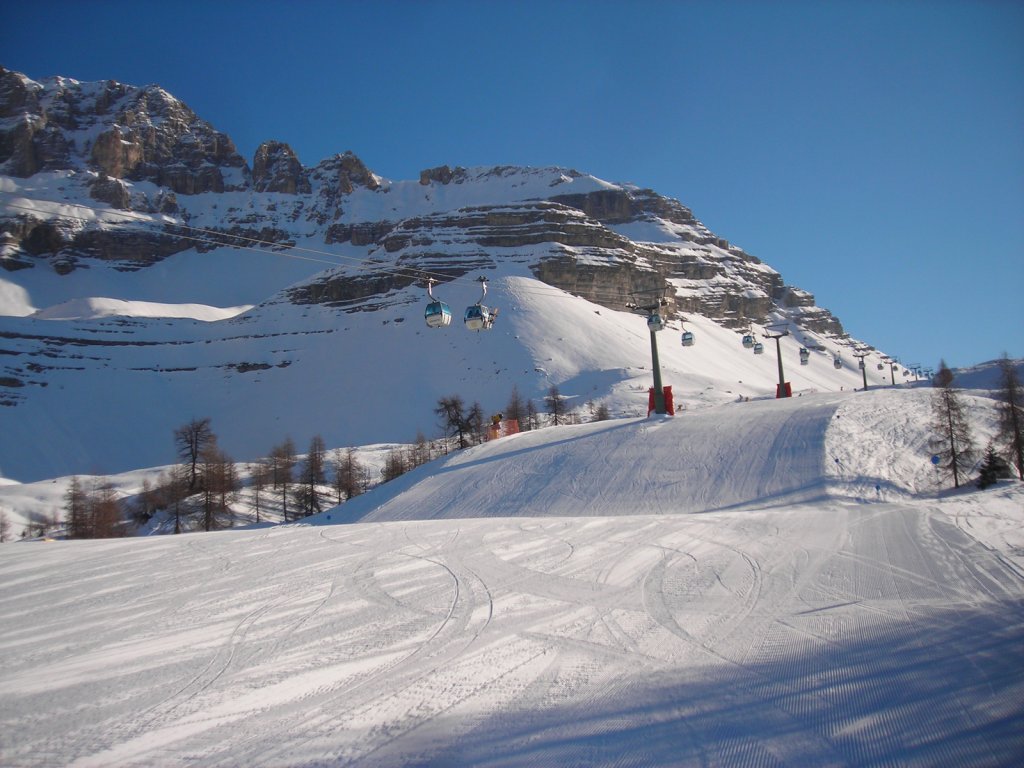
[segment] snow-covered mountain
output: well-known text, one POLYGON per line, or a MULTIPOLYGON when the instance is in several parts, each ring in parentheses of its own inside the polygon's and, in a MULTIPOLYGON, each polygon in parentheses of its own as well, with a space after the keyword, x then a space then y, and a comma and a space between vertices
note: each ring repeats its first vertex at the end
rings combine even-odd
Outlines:
POLYGON ((332 446, 411 440, 417 431, 434 435, 437 398, 456 393, 494 413, 503 408, 514 385, 524 397, 540 398, 554 385, 574 403, 603 402, 617 415, 644 413, 652 380, 650 338, 644 316, 626 310, 627 302, 651 306, 664 297, 667 329, 658 335, 663 382, 673 387, 677 406, 692 409, 743 398, 772 397, 779 378, 774 343, 764 338, 766 325, 789 332, 778 347, 795 394, 846 389, 908 379, 909 372, 844 333, 839 321, 769 266, 704 227, 679 201, 565 168, 433 168, 408 181, 384 180, 348 151, 306 168, 283 141, 261 144, 250 166, 222 134, 161 88, 54 78, 40 82, 0 69, 0 410, 4 423, 0 475, 26 481, 79 472, 114 472, 171 461, 173 429, 194 417, 210 417, 223 448, 238 460, 257 458, 289 435, 301 446, 318 433, 332 446), (489 280, 486 303, 501 310, 493 330, 471 333, 458 322, 463 308, 481 300, 480 275, 489 280), (428 277, 457 316, 451 328, 428 329, 422 319, 428 277), (749 329, 766 344, 765 354, 755 357, 739 340, 749 329), (858 370, 853 350, 867 351, 865 374, 858 370), (682 330, 695 333, 695 346, 681 347, 682 330))

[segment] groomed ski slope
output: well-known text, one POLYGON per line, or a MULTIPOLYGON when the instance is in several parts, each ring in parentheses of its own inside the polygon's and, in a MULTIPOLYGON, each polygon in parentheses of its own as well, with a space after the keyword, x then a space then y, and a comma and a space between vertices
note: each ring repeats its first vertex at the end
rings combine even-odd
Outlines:
POLYGON ((391 494, 383 504, 375 497, 358 498, 338 511, 344 519, 370 521, 488 516, 596 516, 693 512, 731 507, 761 499, 822 494, 824 434, 840 402, 838 397, 797 399, 787 403, 751 402, 703 410, 688 416, 619 420, 561 429, 554 440, 549 430, 522 433, 453 455, 434 465, 397 480, 410 490, 391 494))
POLYGON ((927 391, 902 390, 814 395, 789 399, 740 402, 663 417, 618 420, 518 434, 440 459, 334 511, 331 521, 376 521, 488 516, 590 516, 692 513, 743 507, 790 504, 835 496, 874 501, 905 499, 918 492, 935 491, 935 477, 922 425, 929 419, 927 391))
POLYGON ((1024 755, 1024 589, 1017 557, 1024 496, 1019 482, 964 495, 935 495, 920 416, 927 408, 927 392, 887 391, 742 403, 661 418, 547 429, 508 438, 438 460, 303 525, 129 540, 21 544, 0 548, 0 762, 6 765, 135 766, 546 766, 1013 765, 1024 755))

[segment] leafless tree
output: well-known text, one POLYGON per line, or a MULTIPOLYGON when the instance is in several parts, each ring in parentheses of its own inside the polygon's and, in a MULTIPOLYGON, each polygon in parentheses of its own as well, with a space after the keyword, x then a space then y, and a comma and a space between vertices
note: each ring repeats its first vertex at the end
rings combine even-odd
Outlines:
POLYGON ((334 465, 334 486, 337 496, 337 503, 339 504, 361 494, 365 489, 367 481, 366 471, 357 458, 354 448, 348 448, 343 452, 339 449, 335 452, 334 465))
POLYGON ((415 441, 409 452, 409 463, 411 469, 425 464, 431 460, 432 456, 431 446, 422 432, 418 430, 415 441))
POLYGON ((167 506, 166 497, 166 492, 159 481, 155 484, 147 478, 143 480, 142 487, 135 500, 133 516, 137 525, 145 525, 158 510, 167 506))
POLYGON ((387 482, 396 478, 407 472, 409 468, 405 451, 401 448, 396 447, 390 450, 386 456, 384 464, 381 470, 381 474, 382 482, 387 482))
POLYGON ((475 401, 470 408, 466 415, 466 429, 474 444, 478 444, 486 441, 487 434, 488 422, 485 417, 483 409, 479 402, 475 401))
POLYGON ((185 465, 175 465, 170 470, 164 486, 167 505, 173 509, 175 522, 174 534, 179 534, 183 532, 182 521, 182 516, 187 513, 184 503, 188 495, 189 467, 185 465))
POLYGON ((611 416, 609 408, 607 404, 602 402, 598 404, 593 411, 592 416, 592 421, 600 421, 609 420, 611 416))
POLYGON ((198 466, 202 452, 208 444, 216 439, 211 427, 211 419, 207 418, 194 419, 174 431, 174 440, 179 458, 189 466, 188 483, 188 491, 195 492, 198 479, 198 466))
POLYGON ((325 473, 325 462, 326 450, 324 440, 320 435, 316 435, 311 441, 310 446, 301 470, 299 486, 296 490, 296 499, 299 508, 305 516, 316 514, 322 511, 319 487, 326 482, 325 473))
POLYGON ((91 512, 91 538, 110 538, 123 536, 125 531, 122 519, 122 510, 113 486, 108 483, 102 483, 89 495, 91 512))
POLYGON ((456 436, 458 440, 458 446, 460 450, 469 446, 472 433, 472 428, 468 421, 463 400, 458 394, 440 398, 434 411, 440 418, 443 431, 446 436, 456 436))
POLYGON ((282 443, 271 450, 269 461, 274 489, 280 490, 282 505, 282 517, 284 521, 288 522, 288 507, 287 502, 290 484, 292 483, 294 470, 297 460, 293 441, 289 437, 282 443))
POLYGON ((230 505, 238 488, 238 480, 233 461, 217 445, 215 440, 207 443, 200 457, 202 488, 203 530, 210 531, 224 527, 230 527, 234 521, 230 505))
POLYGON ((553 385, 549 389, 545 401, 545 405, 552 418, 552 425, 557 426, 566 422, 567 408, 565 398, 561 395, 557 386, 553 385))
POLYGON ((507 419, 516 421, 520 430, 524 430, 528 428, 527 421, 527 410, 526 405, 519 392, 517 386, 514 385, 503 415, 507 419))
POLYGON ((5 543, 11 539, 11 523, 6 510, 0 510, 0 543, 5 543))
POLYGON ((932 418, 931 427, 934 434, 933 443, 940 460, 939 467, 952 476, 956 488, 960 487, 961 475, 965 476, 971 467, 975 450, 967 417, 966 408, 961 395, 952 385, 954 375, 943 360, 935 377, 935 389, 932 399, 932 418))
POLYGON ((270 470, 267 462, 261 460, 249 464, 247 468, 251 481, 251 486, 253 491, 255 514, 255 521, 258 525, 260 521, 262 491, 270 481, 270 470))
POLYGON ((526 427, 527 431, 537 429, 539 425, 539 415, 534 402, 531 398, 526 401, 526 427))

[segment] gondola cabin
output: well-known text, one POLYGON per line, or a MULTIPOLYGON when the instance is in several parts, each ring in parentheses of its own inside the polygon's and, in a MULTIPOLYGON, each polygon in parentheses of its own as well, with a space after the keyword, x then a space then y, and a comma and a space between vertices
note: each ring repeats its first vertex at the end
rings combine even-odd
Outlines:
POLYGON ((480 300, 475 304, 467 307, 464 316, 464 323, 469 330, 476 331, 487 330, 491 329, 498 313, 498 309, 488 307, 482 303, 487 294, 487 281, 485 277, 481 276, 477 280, 481 285, 482 292, 480 300))
POLYGON ((843 365, 842 361, 840 357, 836 356, 833 361, 833 365, 836 370, 842 369, 843 365))
POLYGON ((799 351, 799 357, 801 365, 807 365, 809 361, 809 351, 807 348, 801 347, 799 351))
POLYGON ((492 327, 497 311, 480 304, 476 304, 467 307, 464 317, 464 322, 467 329, 474 331, 488 330, 492 327))
POLYGON ((434 301, 428 303, 425 309, 425 320, 428 327, 435 328, 445 327, 450 325, 452 318, 452 314, 450 308, 446 303, 439 301, 434 301))
POLYGON ((755 355, 760 355, 764 353, 764 347, 763 343, 758 342, 753 345, 753 351, 755 355))
POLYGON ((693 346, 695 340, 693 332, 688 331, 682 332, 681 342, 682 346, 693 346))
POLYGON ((755 346, 755 340, 753 334, 745 334, 742 338, 742 344, 744 348, 750 349, 755 346))
POLYGON ((654 313, 647 318, 647 324, 650 331, 655 332, 662 330, 664 327, 664 322, 660 314, 654 313))

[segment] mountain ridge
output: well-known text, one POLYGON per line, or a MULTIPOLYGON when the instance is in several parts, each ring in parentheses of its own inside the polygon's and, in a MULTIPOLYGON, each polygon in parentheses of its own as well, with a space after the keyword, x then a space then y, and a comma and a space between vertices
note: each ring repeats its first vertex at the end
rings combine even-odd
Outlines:
MULTIPOLYGON (((447 223, 439 213, 491 204, 543 200, 583 212, 592 223, 589 243, 557 231, 534 234, 540 241, 619 248, 625 241, 613 228, 641 222, 662 224, 659 242, 673 244, 672 252, 657 253, 639 243, 626 244, 624 251, 643 251, 641 259, 654 264, 661 277, 702 282, 725 275, 724 263, 761 263, 705 228, 685 206, 647 189, 610 183, 564 168, 526 169, 506 166, 468 168, 440 166, 420 172, 420 201, 411 201, 410 182, 391 182, 373 173, 351 150, 306 168, 287 144, 273 139, 262 143, 255 152, 252 169, 237 152, 232 141, 159 86, 132 87, 111 81, 84 83, 60 76, 36 82, 21 74, 0 68, 0 113, 4 118, 0 151, 0 171, 19 179, 47 172, 69 172, 61 188, 78 181, 89 199, 116 209, 180 217, 181 224, 201 226, 209 238, 228 245, 242 237, 270 246, 293 247, 302 236, 319 235, 325 245, 348 243, 361 247, 382 244, 390 254, 409 243, 392 234, 399 229, 425 224, 429 212, 440 226, 460 226, 459 218, 447 223), (185 198, 230 192, 248 192, 282 196, 261 206, 230 206, 213 221, 199 221, 185 198), (393 191, 404 200, 390 207, 361 200, 356 190, 386 197, 393 191), (514 178, 501 186, 500 198, 478 194, 483 181, 514 178), (478 193, 461 196, 450 191, 464 185, 474 186, 478 193), (314 233, 294 227, 303 218, 314 225, 314 233), (562 185, 584 188, 562 191, 562 185)), ((30 267, 39 257, 47 257, 59 272, 71 272, 89 256, 143 267, 196 245, 193 240, 179 237, 165 221, 163 233, 140 239, 134 235, 19 215, 2 221, 4 240, 0 261, 7 270, 30 267)), ((758 275, 747 269, 743 279, 765 294, 758 303, 723 300, 723 290, 702 292, 683 285, 681 309, 709 314, 739 327, 751 320, 764 320, 772 302, 782 300, 788 291, 779 274, 758 275)), ((524 244, 524 239, 508 234, 480 245, 506 248, 524 244)), ((818 319, 839 335, 843 329, 836 318, 818 308, 818 319)), ((545 282, 556 277, 537 266, 534 273, 545 282)), ((629 289, 627 284, 614 291, 618 306, 629 289)), ((813 305, 813 296, 801 291, 803 307, 813 305)), ((744 291, 731 290, 733 300, 744 291)))

